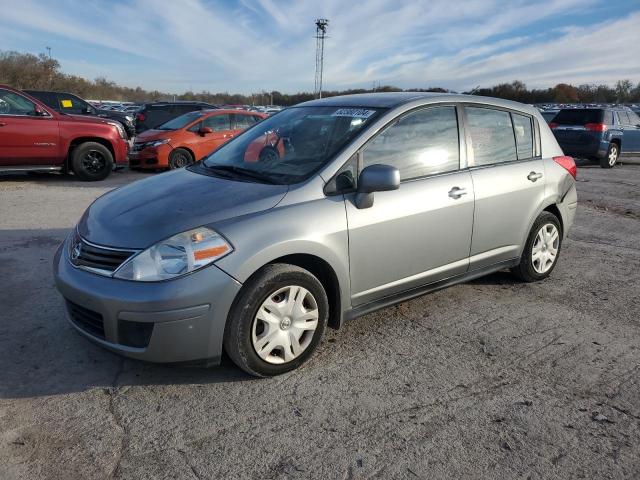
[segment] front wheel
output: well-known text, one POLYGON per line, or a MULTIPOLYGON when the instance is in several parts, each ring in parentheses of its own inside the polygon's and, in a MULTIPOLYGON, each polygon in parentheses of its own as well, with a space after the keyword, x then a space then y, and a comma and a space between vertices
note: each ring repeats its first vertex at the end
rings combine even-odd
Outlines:
POLYGON ((326 293, 320 281, 308 271, 296 266, 285 264, 272 264, 265 267, 245 284, 230 313, 224 339, 225 350, 236 365, 251 375, 262 377, 278 375, 292 370, 298 367, 310 357, 320 341, 327 323, 328 315, 328 301, 326 293))
POLYGON ((185 149, 181 148, 175 148, 171 153, 169 157, 169 165, 170 169, 182 168, 192 164, 194 160, 190 152, 185 149))
POLYGON ((113 156, 107 147, 97 142, 85 142, 76 147, 72 155, 71 164, 73 172, 79 179, 86 181, 98 181, 106 179, 113 169, 113 156))
POLYGON ((617 162, 619 155, 619 146, 615 143, 611 143, 608 148, 607 155, 605 158, 600 159, 600 166, 603 168, 613 168, 617 162))
POLYGON ((532 282, 541 280, 549 276, 555 267, 560 251, 562 239, 562 232, 559 220, 555 215, 545 211, 540 214, 534 223, 526 242, 521 258, 520 263, 511 270, 517 277, 526 282, 532 282))

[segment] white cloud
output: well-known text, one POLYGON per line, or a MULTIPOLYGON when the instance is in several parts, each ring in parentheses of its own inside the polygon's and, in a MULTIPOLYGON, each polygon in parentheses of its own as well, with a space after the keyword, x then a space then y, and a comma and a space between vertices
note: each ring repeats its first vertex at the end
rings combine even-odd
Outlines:
POLYGON ((331 19, 326 47, 325 88, 369 87, 373 81, 405 87, 443 86, 460 90, 518 78, 535 87, 561 82, 612 82, 621 77, 640 81, 638 46, 640 42, 640 11, 619 14, 619 19, 582 28, 583 19, 572 12, 588 13, 589 9, 601 6, 604 0, 544 0, 539 2, 483 0, 455 2, 448 0, 370 0, 366 2, 324 1, 241 0, 232 6, 225 0, 185 0, 177 3, 157 0, 133 0, 98 3, 67 0, 52 2, 41 0, 4 1, 0 25, 3 36, 10 36, 18 28, 24 29, 14 39, 24 43, 25 32, 41 37, 40 44, 53 37, 64 43, 63 66, 76 74, 91 76, 98 72, 119 83, 171 91, 198 90, 247 92, 270 88, 285 91, 312 90, 315 55, 314 18, 323 17, 331 19), (563 28, 547 29, 543 22, 564 18, 563 28))

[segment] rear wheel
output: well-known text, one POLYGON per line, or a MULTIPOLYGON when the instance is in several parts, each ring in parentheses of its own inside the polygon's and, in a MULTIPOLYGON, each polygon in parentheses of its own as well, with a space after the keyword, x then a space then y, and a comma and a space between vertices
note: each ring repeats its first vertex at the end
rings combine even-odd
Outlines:
POLYGON ((297 368, 310 357, 322 337, 328 319, 328 301, 324 288, 317 278, 308 271, 293 265, 281 264, 273 264, 265 267, 248 282, 244 286, 230 313, 224 339, 225 350, 234 363, 249 374, 262 377, 281 374, 297 368))
POLYGON ((170 169, 182 168, 192 164, 194 161, 193 157, 190 152, 185 149, 181 148, 177 148, 172 151, 169 157, 169 165, 170 169))
POLYGON ((530 232, 523 251, 520 262, 512 271, 517 277, 526 282, 532 282, 541 280, 549 276, 555 267, 560 252, 562 237, 562 232, 559 220, 555 215, 545 211, 540 214, 536 220, 530 232))
POLYGON ((108 148, 101 144, 96 142, 86 142, 77 146, 73 152, 71 164, 74 174, 83 181, 97 181, 104 180, 110 174, 113 169, 113 157, 108 148))
POLYGON ((610 168, 614 167, 617 162, 619 155, 619 146, 615 143, 611 143, 609 146, 606 157, 599 160, 601 168, 610 168))

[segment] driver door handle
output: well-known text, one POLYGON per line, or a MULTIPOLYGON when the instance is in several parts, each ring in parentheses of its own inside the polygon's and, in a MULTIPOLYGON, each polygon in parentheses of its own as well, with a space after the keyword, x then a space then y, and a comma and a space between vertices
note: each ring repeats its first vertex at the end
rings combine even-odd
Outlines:
POLYGON ((466 195, 467 193, 466 189, 455 186, 448 192, 448 196, 454 199, 460 199, 462 195, 466 195))
POLYGON ((535 182, 539 179, 542 178, 543 174, 532 171, 528 174, 527 179, 533 182, 535 182))

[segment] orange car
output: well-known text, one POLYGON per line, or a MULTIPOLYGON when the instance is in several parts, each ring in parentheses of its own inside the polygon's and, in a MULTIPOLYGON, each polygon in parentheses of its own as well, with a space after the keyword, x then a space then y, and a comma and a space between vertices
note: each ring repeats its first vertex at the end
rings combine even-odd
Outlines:
POLYGON ((145 131, 137 136, 129 157, 129 167, 134 168, 160 169, 167 168, 173 169, 183 167, 199 160, 242 131, 268 116, 260 113, 231 110, 201 110, 187 113, 169 121, 153 129, 145 131))

